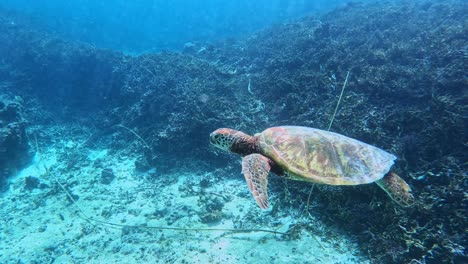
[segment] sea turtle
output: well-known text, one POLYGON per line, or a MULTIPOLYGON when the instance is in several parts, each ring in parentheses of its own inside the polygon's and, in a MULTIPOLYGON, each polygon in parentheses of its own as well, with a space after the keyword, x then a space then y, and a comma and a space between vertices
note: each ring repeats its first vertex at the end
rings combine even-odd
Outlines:
POLYGON ((267 209, 269 205, 267 191, 268 174, 270 170, 280 176, 290 179, 332 185, 355 185, 375 182, 398 204, 406 207, 412 205, 414 201, 411 189, 407 183, 395 173, 390 171, 396 157, 389 153, 378 148, 348 137, 335 133, 318 129, 298 126, 281 126, 269 128, 260 133, 250 136, 242 132, 227 128, 220 128, 210 134, 210 143, 221 149, 233 152, 242 156, 242 170, 251 192, 257 204, 263 209, 267 209))

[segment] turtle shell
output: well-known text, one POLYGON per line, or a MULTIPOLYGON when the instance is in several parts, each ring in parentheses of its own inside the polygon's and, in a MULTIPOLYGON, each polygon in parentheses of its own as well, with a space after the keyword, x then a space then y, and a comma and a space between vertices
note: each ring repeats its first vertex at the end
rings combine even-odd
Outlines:
POLYGON ((285 171, 285 176, 298 180, 334 185, 354 185, 370 183, 380 179, 388 172, 394 163, 395 156, 387 152, 375 147, 359 141, 336 133, 312 128, 295 126, 282 126, 267 129, 261 133, 257 134, 259 144, 260 152, 264 155, 270 158, 285 171))

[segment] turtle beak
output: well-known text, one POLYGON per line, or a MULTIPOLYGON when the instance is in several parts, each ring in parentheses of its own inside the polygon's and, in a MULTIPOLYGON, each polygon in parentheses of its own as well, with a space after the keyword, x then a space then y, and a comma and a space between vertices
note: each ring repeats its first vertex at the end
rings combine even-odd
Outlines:
POLYGON ((216 139, 217 132, 216 134, 215 132, 217 131, 213 132, 210 134, 210 143, 213 145, 217 146, 219 144, 216 139))
POLYGON ((215 133, 211 133, 210 136, 210 143, 213 144, 215 143, 214 139, 214 135, 213 134, 215 133))

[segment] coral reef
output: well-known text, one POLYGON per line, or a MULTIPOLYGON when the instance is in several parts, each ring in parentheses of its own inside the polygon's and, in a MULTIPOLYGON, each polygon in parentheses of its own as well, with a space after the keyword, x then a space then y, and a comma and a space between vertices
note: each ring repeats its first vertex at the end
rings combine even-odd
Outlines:
MULTIPOLYGON (((298 21, 272 27, 243 40, 227 40, 216 44, 195 43, 180 53, 165 52, 134 57, 96 49, 88 45, 66 42, 21 25, 9 15, 0 15, 0 52, 3 62, 0 73, 4 80, 15 84, 17 94, 36 97, 25 99, 29 108, 41 103, 65 110, 55 116, 95 128, 94 135, 110 138, 112 149, 122 149, 141 158, 135 163, 142 172, 155 165, 158 175, 176 171, 204 171, 222 168, 225 174, 238 175, 237 166, 225 167, 236 158, 218 153, 208 145, 208 134, 218 127, 232 127, 252 134, 274 125, 302 125, 326 129, 331 119, 346 75, 351 73, 331 130, 386 149, 399 157, 395 169, 413 188, 418 200, 417 206, 407 209, 397 208, 385 198, 385 194, 373 186, 346 187, 318 186, 294 182, 283 188, 272 180, 271 191, 278 194, 270 216, 299 207, 306 216, 310 214, 356 238, 375 263, 466 263, 467 168, 466 157, 466 104, 467 98, 466 65, 468 28, 466 24, 468 7, 465 1, 424 1, 363 4, 353 3, 320 17, 307 17, 298 21), (129 129, 117 129, 119 125, 129 129)), ((198 192, 198 202, 205 211, 195 212, 206 223, 219 221, 226 212, 217 198, 198 192)), ((292 233, 299 234, 299 229, 314 232, 320 232, 305 216, 302 221, 291 228, 292 233)), ((12 128, 21 140, 17 148, 23 154, 27 144, 24 133, 24 123, 20 122, 12 128)), ((76 149, 63 156, 70 160, 69 169, 76 170, 75 163, 85 160, 76 149)), ((172 222, 181 219, 180 213, 172 212, 172 222)), ((131 229, 121 235, 132 239, 131 229)), ((92 144, 96 141, 91 135, 86 144, 92 144)), ((32 120, 41 114, 30 112, 32 120)), ((205 181, 200 188, 212 184, 205 181)))
POLYGON ((56 36, 35 30, 28 20, 18 14, 8 13, 0 10, 0 41, 3 45, 0 49, 0 56, 2 60, 2 66, 0 66, 0 75, 3 81, 15 83, 12 90, 15 94, 20 95, 27 99, 32 93, 45 102, 45 106, 65 115, 69 114, 68 108, 72 108, 76 111, 80 110, 89 111, 95 109, 99 109, 111 99, 121 86, 120 82, 119 65, 125 61, 121 53, 97 49, 93 46, 82 43, 68 42, 63 40, 56 36))

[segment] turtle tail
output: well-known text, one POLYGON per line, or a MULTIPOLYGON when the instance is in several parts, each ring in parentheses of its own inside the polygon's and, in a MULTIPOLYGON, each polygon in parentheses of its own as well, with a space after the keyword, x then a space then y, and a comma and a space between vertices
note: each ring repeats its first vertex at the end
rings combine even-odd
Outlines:
POLYGON ((410 187, 404 180, 395 173, 391 172, 385 175, 381 180, 376 181, 377 185, 383 189, 392 199, 394 201, 401 206, 408 207, 413 205, 415 200, 414 196, 410 187))

